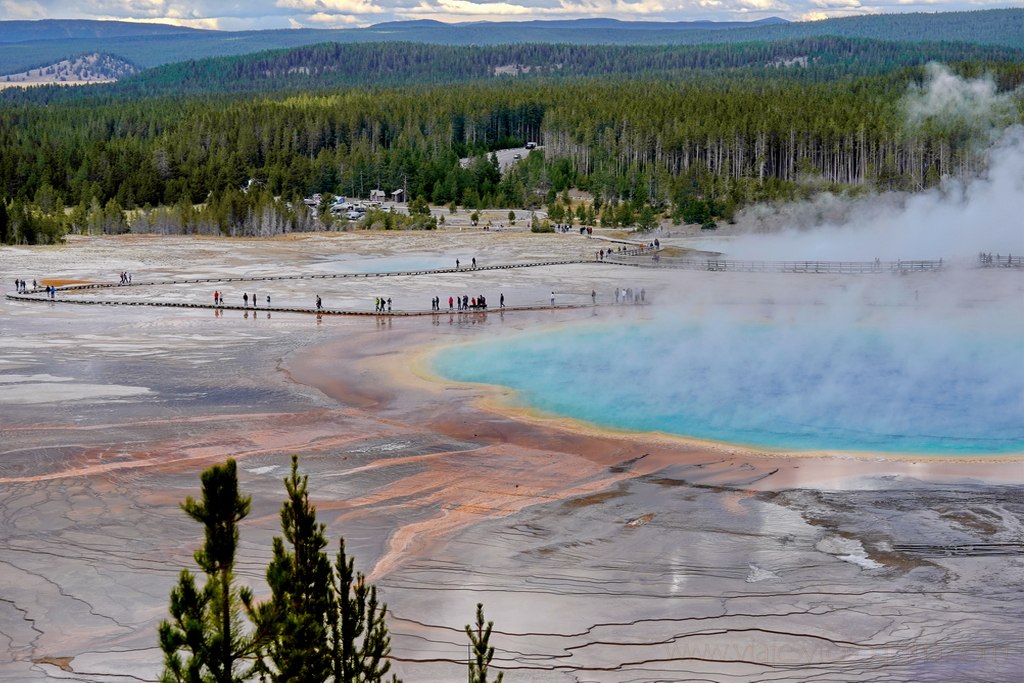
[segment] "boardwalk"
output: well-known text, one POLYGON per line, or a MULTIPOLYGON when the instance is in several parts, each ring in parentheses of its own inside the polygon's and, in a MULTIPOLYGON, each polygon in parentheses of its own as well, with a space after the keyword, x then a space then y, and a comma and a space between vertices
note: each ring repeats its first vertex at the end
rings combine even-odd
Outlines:
POLYGON ((751 261, 711 258, 689 258, 665 257, 657 253, 651 254, 651 250, 620 253, 613 253, 611 257, 606 257, 606 262, 649 268, 695 270, 719 272, 809 273, 850 275, 892 273, 898 274, 942 270, 943 260, 884 261, 751 261))
MULTIPOLYGON (((593 264, 665 269, 680 269, 719 272, 744 272, 834 274, 850 275, 891 273, 896 274, 940 271, 943 267, 943 261, 918 260, 914 261, 747 261, 707 258, 686 258, 664 257, 653 247, 642 246, 632 249, 606 253, 602 259, 570 259, 452 268, 366 273, 316 274, 148 280, 129 283, 95 283, 66 285, 56 288, 55 297, 49 298, 45 288, 31 289, 24 293, 7 293, 7 298, 16 300, 93 305, 144 306, 231 310, 251 310, 286 313, 310 313, 330 315, 403 317, 439 315, 447 311, 428 311, 424 310, 385 312, 344 309, 318 309, 314 307, 262 307, 199 303, 136 300, 92 299, 79 296, 67 297, 68 293, 134 287, 298 280, 351 280, 468 273, 566 265, 593 264)), ((597 304, 569 304, 518 306, 452 312, 461 316, 501 311, 505 312, 592 307, 597 304)), ((993 264, 1020 267, 1020 257, 993 264)))

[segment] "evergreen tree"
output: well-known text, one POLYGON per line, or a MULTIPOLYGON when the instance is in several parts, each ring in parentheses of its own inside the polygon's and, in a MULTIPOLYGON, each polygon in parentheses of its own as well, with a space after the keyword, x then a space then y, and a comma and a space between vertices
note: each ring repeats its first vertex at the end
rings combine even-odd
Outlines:
POLYGON ((7 208, 6 200, 2 197, 0 197, 0 244, 6 244, 12 241, 9 229, 9 225, 10 223, 7 208))
MULTIPOLYGON (((332 642, 332 663, 334 683, 381 682, 390 669, 390 662, 386 658, 390 651, 390 637, 385 621, 387 605, 378 603, 376 587, 367 584, 363 573, 354 571, 354 558, 347 557, 343 538, 336 559, 333 581, 334 608, 328 626, 332 642)), ((399 680, 392 675, 392 682, 399 680)))
MULTIPOLYGON (((494 622, 485 622, 482 603, 478 603, 477 607, 475 631, 471 625, 466 625, 465 629, 471 644, 473 658, 469 663, 469 683, 488 683, 488 668, 493 658, 495 651, 494 647, 488 645, 494 622)), ((499 673, 493 683, 501 683, 504 674, 499 673)))
POLYGON ((273 558, 267 570, 267 579, 272 595, 269 601, 259 607, 257 619, 263 631, 274 635, 267 641, 261 666, 272 665, 267 671, 272 681, 304 683, 323 682, 331 675, 331 661, 326 624, 333 602, 331 588, 332 569, 326 552, 325 525, 316 521, 316 509, 309 501, 307 476, 298 476, 298 457, 293 455, 291 474, 284 481, 288 496, 280 511, 283 538, 273 538, 273 558))
POLYGON ((208 579, 202 591, 197 589, 194 575, 184 569, 170 597, 171 621, 161 622, 159 629, 160 645, 165 657, 165 667, 161 680, 167 683, 233 683, 246 680, 249 674, 242 665, 253 656, 257 637, 245 632, 242 616, 243 608, 252 604, 251 590, 236 587, 233 572, 239 535, 238 524, 249 512, 251 498, 239 494, 235 461, 230 458, 225 464, 211 467, 201 474, 202 494, 200 502, 188 497, 181 507, 190 517, 204 526, 205 541, 203 547, 194 553, 194 559, 208 579), (187 661, 182 660, 182 650, 189 654, 187 661))

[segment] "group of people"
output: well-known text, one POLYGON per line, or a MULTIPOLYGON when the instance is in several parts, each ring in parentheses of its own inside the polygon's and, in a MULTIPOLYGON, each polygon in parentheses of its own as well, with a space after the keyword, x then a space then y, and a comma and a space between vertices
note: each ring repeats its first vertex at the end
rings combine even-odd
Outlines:
POLYGON ((615 303, 646 303, 646 290, 642 287, 638 292, 632 288, 617 288, 615 290, 615 303))
MULTIPOLYGON (((28 288, 26 280, 16 279, 15 281, 16 289, 16 293, 28 293, 28 288)), ((37 289, 37 282, 33 279, 32 288, 33 290, 37 289)))
MULTIPOLYGON (((487 298, 481 294, 472 297, 466 294, 460 297, 449 297, 449 312, 456 310, 487 310, 487 298)), ((431 301, 432 303, 431 310, 441 310, 441 302, 440 297, 434 297, 431 301)), ((505 296, 503 293, 499 298, 499 308, 505 308, 505 296)))
POLYGON ((124 271, 120 273, 120 284, 131 284, 132 277, 130 272, 124 271))
POLYGON ((389 297, 385 299, 384 297, 375 297, 375 312, 386 312, 390 313, 392 306, 392 299, 389 297))
POLYGON ((656 251, 660 249, 660 240, 656 239, 647 244, 634 245, 629 248, 625 245, 614 248, 602 249, 595 253, 599 260, 604 260, 606 256, 611 256, 614 254, 619 254, 626 253, 637 254, 652 250, 656 251))
MULTIPOLYGON (((214 302, 215 306, 221 306, 225 305, 225 299, 223 294, 218 290, 213 293, 214 302)), ((247 292, 243 294, 243 307, 248 309, 250 301, 250 296, 247 292)), ((256 293, 252 293, 251 298, 252 308, 256 309, 258 305, 256 293)), ((266 294, 266 305, 268 309, 271 304, 271 296, 266 294)))
MULTIPOLYGON (((1004 260, 998 252, 994 257, 992 253, 987 253, 981 252, 979 255, 979 263, 983 265, 1002 265, 1004 260)), ((1009 253, 1005 259, 1005 264, 1008 267, 1012 267, 1014 263, 1014 257, 1009 253)), ((1022 260, 1018 256, 1018 261, 1022 260)))
MULTIPOLYGON (((477 267, 477 262, 475 257, 473 257, 471 261, 471 267, 474 269, 478 268, 477 267)), ((456 262, 456 270, 460 269, 461 265, 461 261, 457 257, 456 262)))

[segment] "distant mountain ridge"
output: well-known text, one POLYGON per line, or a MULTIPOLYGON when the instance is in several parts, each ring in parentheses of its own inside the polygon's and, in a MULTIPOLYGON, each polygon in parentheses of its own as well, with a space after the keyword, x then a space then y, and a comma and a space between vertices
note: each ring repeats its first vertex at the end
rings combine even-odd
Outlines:
POLYGON ((590 18, 555 20, 495 21, 457 22, 448 23, 435 20, 416 20, 385 22, 372 25, 367 29, 372 30, 423 28, 477 27, 506 28, 556 28, 580 30, 605 29, 666 30, 718 29, 739 28, 792 23, 779 17, 771 17, 747 22, 741 21, 716 21, 704 20, 682 21, 627 21, 611 18, 590 18))
POLYGON ((0 22, 0 35, 9 42, 0 42, 0 75, 15 73, 98 51, 113 54, 143 68, 197 59, 238 55, 330 42, 345 43, 398 42, 450 45, 574 44, 579 45, 690 45, 789 40, 828 36, 903 42, 956 42, 1024 49, 1024 8, 964 12, 893 14, 798 22, 769 19, 756 22, 703 25, 699 22, 623 22, 611 19, 557 20, 448 24, 432 21, 389 22, 361 29, 288 29, 265 31, 224 32, 121 22, 61 22, 49 25, 54 35, 63 31, 67 37, 11 43, 10 35, 29 36, 24 25, 44 22, 0 22), (108 26, 111 32, 98 37, 77 37, 108 26), (11 34, 7 27, 12 24, 22 33, 11 34))

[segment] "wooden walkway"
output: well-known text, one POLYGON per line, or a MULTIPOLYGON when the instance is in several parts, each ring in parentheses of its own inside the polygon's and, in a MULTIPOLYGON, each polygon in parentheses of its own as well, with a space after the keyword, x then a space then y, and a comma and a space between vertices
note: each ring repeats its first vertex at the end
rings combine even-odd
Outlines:
POLYGON ((623 251, 606 253, 603 259, 569 259, 454 268, 363 273, 307 274, 147 280, 129 283, 93 283, 65 285, 56 288, 55 297, 51 299, 44 288, 31 289, 23 293, 6 293, 8 299, 27 301, 107 306, 141 306, 333 315, 360 316, 420 317, 448 313, 461 316, 484 315, 488 313, 582 308, 595 307, 594 303, 520 306, 462 311, 429 311, 423 310, 384 312, 362 310, 271 306, 265 307, 143 300, 94 299, 60 296, 67 293, 93 290, 137 287, 298 280, 372 279, 389 277, 457 274, 525 268, 586 264, 601 264, 666 269, 682 269, 721 272, 753 272, 843 274, 868 274, 937 271, 943 268, 943 260, 931 261, 858 262, 854 261, 750 261, 662 257, 657 249, 645 246, 623 251))
POLYGON ((637 254, 625 253, 613 253, 611 257, 606 257, 605 261, 623 265, 652 268, 695 270, 717 272, 809 273, 816 274, 840 274, 845 275, 890 273, 899 274, 940 270, 944 267, 943 260, 891 261, 751 261, 711 258, 688 258, 666 257, 648 250, 637 254), (648 255, 648 258, 635 258, 648 255))

